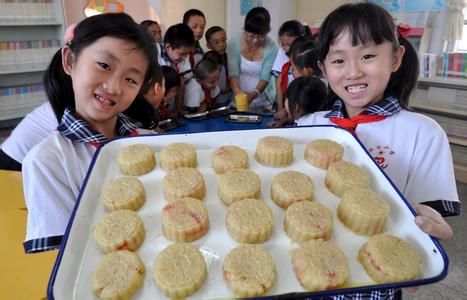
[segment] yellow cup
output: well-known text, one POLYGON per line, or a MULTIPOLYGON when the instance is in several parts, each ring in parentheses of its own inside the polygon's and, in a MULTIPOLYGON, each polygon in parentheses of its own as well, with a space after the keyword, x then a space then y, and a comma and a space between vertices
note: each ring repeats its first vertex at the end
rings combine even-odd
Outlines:
POLYGON ((248 109, 248 104, 247 95, 244 93, 239 94, 235 95, 235 99, 236 107, 237 111, 247 111, 248 109))

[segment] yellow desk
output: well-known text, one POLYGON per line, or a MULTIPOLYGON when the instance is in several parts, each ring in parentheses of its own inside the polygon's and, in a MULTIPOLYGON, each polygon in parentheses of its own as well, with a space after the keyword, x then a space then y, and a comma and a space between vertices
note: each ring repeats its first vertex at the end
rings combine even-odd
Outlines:
POLYGON ((26 227, 27 213, 25 206, 22 187, 21 173, 0 170, 0 239, 2 242, 2 247, 0 247, 0 265, 2 269, 0 272, 0 294, 2 299, 45 299, 48 280, 58 251, 53 251, 36 254, 24 254, 22 243, 24 240, 26 227))

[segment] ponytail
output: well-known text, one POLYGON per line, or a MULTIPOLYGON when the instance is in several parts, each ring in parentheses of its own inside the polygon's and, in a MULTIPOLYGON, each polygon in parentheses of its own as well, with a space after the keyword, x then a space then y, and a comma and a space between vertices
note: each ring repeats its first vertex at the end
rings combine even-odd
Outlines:
POLYGON ((388 96, 392 96, 398 99, 402 107, 407 108, 410 97, 411 91, 415 88, 419 74, 419 62, 417 52, 409 41, 403 37, 399 37, 399 44, 405 48, 405 52, 403 56, 401 64, 398 70, 392 74, 389 81, 384 93, 386 97, 388 96))
POLYGON ((60 123, 66 107, 68 107, 73 110, 75 109, 75 101, 71 78, 64 70, 62 64, 62 59, 61 48, 55 54, 52 59, 43 76, 43 82, 44 88, 58 123, 60 123))

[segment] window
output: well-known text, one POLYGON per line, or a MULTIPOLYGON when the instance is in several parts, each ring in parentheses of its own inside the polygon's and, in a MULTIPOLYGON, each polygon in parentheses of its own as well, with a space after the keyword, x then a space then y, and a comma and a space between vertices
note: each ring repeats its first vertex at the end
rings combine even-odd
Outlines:
POLYGON ((462 40, 458 42, 457 49, 459 51, 463 51, 467 52, 467 7, 463 9, 464 20, 463 33, 462 40))

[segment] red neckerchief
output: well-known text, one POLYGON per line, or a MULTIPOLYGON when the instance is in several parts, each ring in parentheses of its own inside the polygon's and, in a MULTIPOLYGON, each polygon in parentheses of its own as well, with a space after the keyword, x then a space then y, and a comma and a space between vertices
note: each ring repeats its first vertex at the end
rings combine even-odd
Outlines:
POLYGON ((195 59, 194 54, 195 56, 195 50, 194 50, 190 52, 189 55, 189 60, 191 68, 194 69, 195 63, 195 59))
POLYGON ((281 86, 282 94, 285 95, 286 93, 287 88, 288 84, 288 73, 291 66, 291 64, 290 60, 284 64, 281 69, 281 86))
POLYGON ((360 114, 351 118, 343 118, 329 117, 330 121, 343 128, 349 130, 352 134, 356 135, 355 131, 358 124, 365 123, 375 122, 380 121, 386 118, 387 118, 387 116, 379 115, 364 115, 360 114))
POLYGON ((210 107, 214 105, 215 103, 215 99, 212 99, 210 95, 211 94, 211 90, 203 87, 202 88, 204 92, 205 98, 204 96, 204 101, 207 105, 207 107, 210 107))
POLYGON ((167 119, 169 114, 168 107, 164 101, 162 101, 159 107, 159 114, 160 120, 162 120, 167 119))

